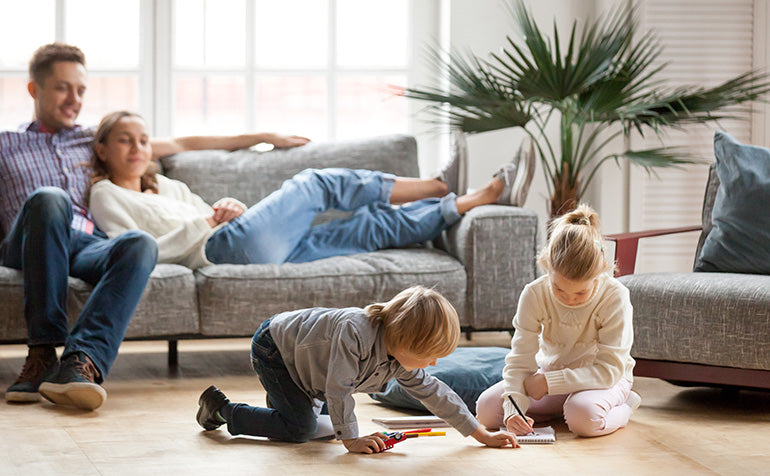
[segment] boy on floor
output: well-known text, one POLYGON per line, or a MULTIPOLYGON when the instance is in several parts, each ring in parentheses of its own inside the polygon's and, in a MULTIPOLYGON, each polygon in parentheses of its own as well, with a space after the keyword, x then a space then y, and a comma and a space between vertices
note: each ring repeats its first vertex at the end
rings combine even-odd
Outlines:
POLYGON ((216 386, 209 386, 200 397, 197 421, 206 430, 213 430, 226 423, 229 433, 264 437, 287 442, 306 442, 316 433, 319 413, 325 401, 336 436, 350 452, 377 453, 385 450, 386 435, 381 432, 359 437, 353 393, 381 392, 391 378, 396 378, 407 393, 419 400, 433 413, 448 422, 464 436, 469 436, 490 447, 519 447, 513 434, 506 432, 490 433, 477 422, 459 396, 445 384, 423 370, 454 350, 460 338, 459 318, 451 304, 438 292, 419 286, 405 289, 388 302, 371 304, 365 308, 312 308, 275 315, 262 324, 253 337, 251 355, 253 365, 267 394, 267 408, 231 402, 216 386))

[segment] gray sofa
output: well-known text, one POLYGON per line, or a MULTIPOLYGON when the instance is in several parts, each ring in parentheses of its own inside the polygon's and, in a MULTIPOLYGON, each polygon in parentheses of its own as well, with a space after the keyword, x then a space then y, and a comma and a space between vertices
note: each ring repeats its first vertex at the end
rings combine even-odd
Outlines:
POLYGON ((616 252, 622 283, 629 289, 634 312, 634 329, 635 337, 631 355, 637 360, 635 375, 662 378, 679 384, 730 386, 770 389, 770 276, 764 275, 701 272, 632 274, 638 240, 642 238, 702 229, 696 255, 696 259, 712 227, 711 214, 719 183, 715 168, 712 164, 705 194, 702 217, 702 226, 613 235, 606 236, 617 243, 616 252))
MULTIPOLYGON (((535 257, 538 241, 536 213, 520 208, 493 205, 475 208, 433 244, 325 259, 303 264, 265 265, 216 265, 193 271, 182 266, 161 264, 156 267, 127 330, 127 339, 161 339, 170 341, 170 362, 176 362, 176 341, 180 339, 252 335, 260 323, 275 313, 312 306, 359 306, 389 298, 410 285, 421 284, 435 287, 457 307, 465 331, 510 329, 519 295, 525 285, 536 277, 535 257)), ((381 170, 403 176, 419 176, 416 141, 411 136, 393 135, 362 140, 311 144, 299 148, 259 153, 248 150, 234 152, 218 151, 187 152, 164 158, 162 164, 166 175, 186 183, 210 204, 224 196, 231 196, 251 205, 279 187, 283 180, 306 168, 341 167, 381 170)), ((23 289, 21 272, 0 266, 0 343, 23 342, 27 335, 23 314, 23 289)), ((79 279, 70 278, 68 313, 73 323, 90 293, 91 287, 79 279)), ((322 221, 341 216, 339 211, 318 218, 322 221)))

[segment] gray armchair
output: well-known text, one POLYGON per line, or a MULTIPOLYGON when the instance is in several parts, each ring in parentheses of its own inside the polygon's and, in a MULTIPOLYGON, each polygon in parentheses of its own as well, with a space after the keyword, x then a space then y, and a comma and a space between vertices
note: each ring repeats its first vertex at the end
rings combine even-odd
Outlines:
POLYGON ((628 287, 634 309, 634 327, 635 339, 631 354, 636 360, 635 375, 659 378, 686 385, 712 385, 770 389, 770 276, 747 274, 694 272, 633 274, 638 240, 642 238, 702 229, 696 255, 700 254, 701 248, 712 227, 711 214, 719 182, 715 169, 712 164, 703 204, 702 226, 610 235, 605 238, 615 242, 620 280, 628 287))

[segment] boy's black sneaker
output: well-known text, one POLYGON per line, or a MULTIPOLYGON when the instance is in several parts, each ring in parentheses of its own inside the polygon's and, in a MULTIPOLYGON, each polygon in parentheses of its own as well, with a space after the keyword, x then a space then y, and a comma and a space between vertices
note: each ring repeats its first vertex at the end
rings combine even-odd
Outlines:
POLYGON ((231 401, 216 387, 212 385, 205 390, 201 395, 199 399, 199 409, 196 416, 196 420, 204 429, 208 431, 216 429, 224 423, 216 415, 218 411, 231 401))
POLYGON ((58 373, 54 376, 43 381, 40 387, 40 394, 48 400, 56 404, 76 407, 85 410, 93 410, 100 407, 105 401, 107 396, 106 392, 100 385, 96 383, 99 373, 94 364, 86 354, 78 351, 69 355, 62 360, 58 373))
POLYGON ((53 375, 58 371, 59 363, 54 346, 35 346, 29 348, 27 357, 22 370, 18 378, 6 391, 5 396, 5 401, 13 403, 27 403, 36 402, 40 400, 39 388, 42 382, 53 375))

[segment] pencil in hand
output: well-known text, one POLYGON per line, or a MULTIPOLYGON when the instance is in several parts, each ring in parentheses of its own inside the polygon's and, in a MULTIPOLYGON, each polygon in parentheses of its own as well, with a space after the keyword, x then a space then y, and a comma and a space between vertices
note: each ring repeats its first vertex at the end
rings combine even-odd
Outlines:
POLYGON ((522 418, 525 424, 529 425, 531 429, 530 435, 535 433, 534 432, 534 428, 532 426, 527 420, 524 414, 518 406, 515 401, 509 393, 508 398, 513 405, 515 409, 522 418))

